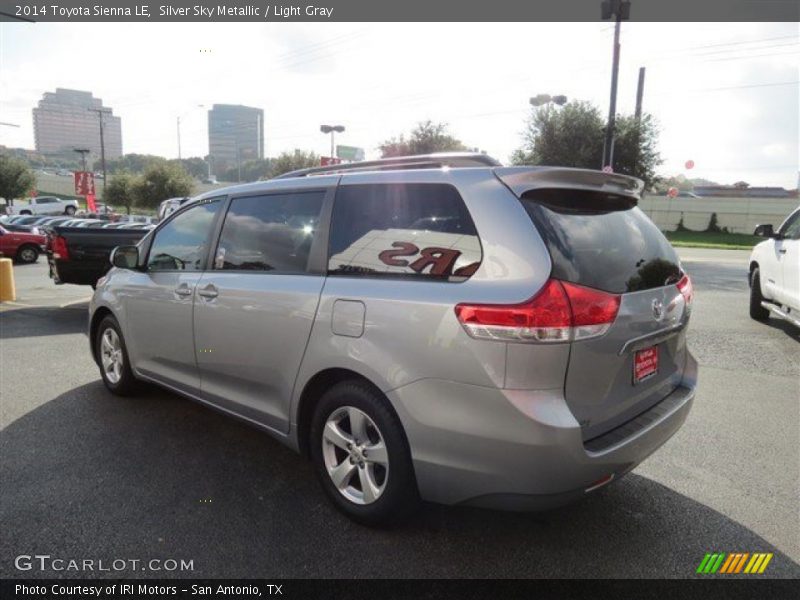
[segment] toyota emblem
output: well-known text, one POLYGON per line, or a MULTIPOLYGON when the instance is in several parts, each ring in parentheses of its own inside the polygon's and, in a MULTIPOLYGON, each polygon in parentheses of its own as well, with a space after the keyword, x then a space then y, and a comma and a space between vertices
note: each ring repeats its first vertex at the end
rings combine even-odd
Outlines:
POLYGON ((653 315, 656 320, 660 320, 663 314, 663 305, 662 301, 658 299, 654 299, 652 303, 652 309, 653 315))

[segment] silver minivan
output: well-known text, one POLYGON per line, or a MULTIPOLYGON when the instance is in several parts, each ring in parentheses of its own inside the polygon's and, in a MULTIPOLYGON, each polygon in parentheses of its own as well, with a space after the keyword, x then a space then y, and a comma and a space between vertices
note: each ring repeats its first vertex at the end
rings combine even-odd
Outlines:
POLYGON ((643 185, 635 178, 596 171, 546 167, 503 167, 485 155, 453 154, 413 157, 303 170, 280 178, 213 191, 191 200, 165 219, 136 246, 117 248, 112 255, 113 269, 99 281, 90 306, 90 346, 107 389, 116 394, 133 394, 139 382, 152 382, 258 426, 313 461, 325 493, 338 508, 360 523, 377 524, 406 515, 420 500, 511 509, 545 508, 580 498, 626 474, 671 437, 685 421, 695 393, 697 366, 685 343, 694 292, 673 248, 637 205, 643 185))

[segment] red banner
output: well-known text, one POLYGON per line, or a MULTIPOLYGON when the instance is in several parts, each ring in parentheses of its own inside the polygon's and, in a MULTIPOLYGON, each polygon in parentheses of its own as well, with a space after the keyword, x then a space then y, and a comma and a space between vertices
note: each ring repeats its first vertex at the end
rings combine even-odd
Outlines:
POLYGON ((94 173, 85 171, 74 171, 75 194, 79 196, 87 196, 95 194, 95 190, 94 173))
POLYGON ((329 166, 341 164, 342 160, 339 158, 322 156, 320 162, 321 166, 329 166))
POLYGON ((93 193, 91 194, 87 194, 86 196, 87 208, 88 212, 93 213, 97 212, 96 211, 95 197, 93 193))

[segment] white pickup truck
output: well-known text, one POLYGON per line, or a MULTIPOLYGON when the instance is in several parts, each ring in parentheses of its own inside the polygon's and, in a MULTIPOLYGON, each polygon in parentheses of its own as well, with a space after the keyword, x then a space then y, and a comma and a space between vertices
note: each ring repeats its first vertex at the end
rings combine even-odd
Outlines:
POLYGON ((753 234, 767 239, 754 247, 750 259, 749 273, 750 293, 750 317, 763 322, 771 315, 785 320, 800 328, 800 206, 783 222, 776 232, 771 224, 758 225, 753 234))
POLYGON ((63 200, 54 196, 39 196, 31 199, 29 202, 17 204, 8 207, 8 214, 25 215, 74 215, 78 209, 79 205, 77 200, 63 200))

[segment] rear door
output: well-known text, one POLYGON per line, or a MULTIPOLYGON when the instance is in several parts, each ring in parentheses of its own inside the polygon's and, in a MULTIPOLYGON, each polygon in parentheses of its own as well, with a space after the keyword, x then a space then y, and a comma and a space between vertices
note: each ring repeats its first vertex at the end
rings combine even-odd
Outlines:
MULTIPOLYGON (((198 282, 194 316, 195 351, 201 376, 201 396, 210 402, 282 432, 288 432, 290 400, 295 380, 308 340, 325 278, 324 255, 327 244, 327 227, 321 226, 324 207, 331 207, 334 187, 317 178, 293 188, 232 197, 224 219, 212 267, 198 282)), ((336 178, 326 178, 329 183, 334 183, 336 178)))
POLYGON ((564 394, 571 410, 582 426, 584 439, 596 437, 634 417, 654 405, 676 388, 681 379, 686 359, 685 327, 690 306, 678 286, 683 277, 678 257, 664 236, 637 206, 634 198, 598 191, 559 189, 539 189, 522 194, 522 200, 549 250, 553 263, 552 278, 619 295, 620 305, 616 320, 602 337, 572 341, 564 394))

